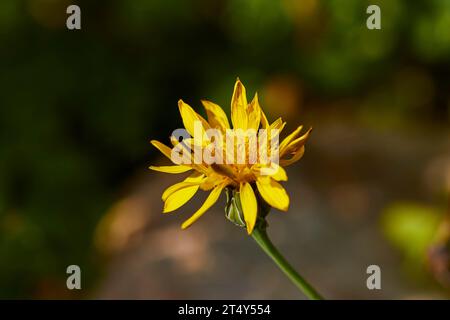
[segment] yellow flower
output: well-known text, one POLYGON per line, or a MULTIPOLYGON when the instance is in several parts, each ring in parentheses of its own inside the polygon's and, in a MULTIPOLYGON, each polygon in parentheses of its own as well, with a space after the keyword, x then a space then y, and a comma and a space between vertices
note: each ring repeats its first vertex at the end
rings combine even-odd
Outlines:
MULTIPOLYGON (((211 192, 201 207, 187 220, 182 225, 183 229, 187 228, 207 211, 218 199, 224 189, 229 188, 236 191, 239 196, 247 231, 251 234, 256 224, 258 213, 258 204, 261 198, 270 206, 286 212, 289 206, 289 197, 285 190, 279 182, 288 180, 284 167, 298 161, 304 153, 304 145, 312 129, 300 136, 302 125, 289 135, 275 148, 268 144, 272 132, 281 131, 286 123, 280 118, 270 124, 260 106, 256 94, 251 102, 247 103, 246 90, 242 83, 237 79, 231 101, 231 115, 232 129, 225 113, 220 106, 212 102, 203 100, 202 104, 206 110, 207 120, 198 114, 187 104, 181 100, 178 104, 184 127, 191 137, 185 139, 183 144, 175 137, 171 136, 172 148, 153 139, 151 143, 176 164, 171 166, 151 166, 150 169, 157 171, 176 174, 191 171, 195 171, 184 180, 169 187, 163 192, 162 197, 164 204, 164 213, 172 212, 187 203, 200 189, 211 192), (245 141, 235 142, 233 139, 231 147, 226 138, 229 133, 233 134, 240 130, 255 129, 260 147, 260 154, 264 148, 267 153, 278 152, 279 163, 263 161, 261 155, 254 161, 249 160, 255 155, 250 150, 250 138, 246 137, 245 141), (225 154, 225 163, 209 163, 204 159, 200 161, 195 153, 195 148, 203 154, 214 141, 225 154), (192 146, 194 150, 189 150, 183 160, 190 160, 181 163, 174 161, 172 157, 174 150, 186 151, 186 146, 192 146), (213 138, 209 133, 213 128, 224 135, 213 138), (206 137, 203 141, 196 140, 196 133, 200 133, 201 138, 206 137), (236 157, 240 157, 245 161, 236 163, 236 157), (260 128, 266 130, 266 135, 261 134, 260 128)), ((218 151, 213 151, 212 155, 217 155, 218 151)))

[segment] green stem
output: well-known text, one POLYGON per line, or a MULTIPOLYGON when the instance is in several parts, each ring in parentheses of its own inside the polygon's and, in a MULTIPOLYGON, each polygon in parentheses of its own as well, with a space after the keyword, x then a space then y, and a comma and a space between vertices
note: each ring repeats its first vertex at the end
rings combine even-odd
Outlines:
POLYGON ((258 244, 265 252, 278 266, 291 281, 311 300, 321 300, 323 299, 317 291, 298 273, 295 270, 280 253, 270 240, 264 227, 256 227, 251 234, 253 238, 258 244))

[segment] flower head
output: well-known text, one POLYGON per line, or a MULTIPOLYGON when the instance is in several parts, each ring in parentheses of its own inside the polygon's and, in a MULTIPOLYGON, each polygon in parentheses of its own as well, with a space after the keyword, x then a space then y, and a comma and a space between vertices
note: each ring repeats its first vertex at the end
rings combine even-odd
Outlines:
POLYGON ((243 217, 242 225, 245 225, 249 234, 253 231, 258 217, 261 213, 261 207, 269 206, 286 212, 289 206, 289 197, 279 181, 287 181, 287 175, 283 167, 298 161, 303 156, 305 143, 312 129, 300 136, 301 125, 278 144, 278 138, 286 123, 280 118, 270 124, 260 106, 257 93, 251 102, 247 102, 246 91, 241 81, 237 79, 231 101, 231 126, 225 113, 219 105, 203 99, 202 104, 206 110, 207 120, 194 111, 188 104, 180 100, 178 104, 185 129, 180 131, 175 130, 171 137, 172 148, 152 139, 152 144, 175 164, 170 166, 151 166, 150 169, 157 171, 176 174, 193 171, 186 179, 167 188, 161 196, 164 203, 164 213, 172 212, 185 204, 200 190, 211 191, 203 205, 187 220, 182 225, 183 229, 187 228, 207 211, 218 199, 224 189, 230 190, 234 197, 238 197, 239 208, 243 217))

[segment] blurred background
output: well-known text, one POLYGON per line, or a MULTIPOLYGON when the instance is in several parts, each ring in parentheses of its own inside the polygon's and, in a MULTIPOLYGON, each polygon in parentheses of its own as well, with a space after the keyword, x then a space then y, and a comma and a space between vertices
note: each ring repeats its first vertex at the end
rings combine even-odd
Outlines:
POLYGON ((148 142, 154 138, 167 143, 172 130, 181 126, 176 100, 182 98, 203 114, 199 99, 207 98, 220 104, 228 113, 235 77, 241 78, 250 97, 258 90, 262 106, 271 121, 281 115, 291 130, 299 124, 314 128, 303 160, 288 168, 289 180, 285 186, 292 198, 289 212, 271 212, 269 233, 288 259, 328 298, 355 299, 383 299, 450 298, 450 0, 403 1, 326 0, 235 0, 149 1, 1 0, 0 11, 0 298, 58 298, 295 299, 304 298, 243 231, 225 220, 222 200, 188 231, 180 231, 180 224, 203 203, 198 197, 174 214, 162 216, 161 192, 182 177, 148 171, 149 164, 168 164, 148 142), (81 6, 82 30, 66 30, 66 7, 72 3, 81 6), (82 290, 66 290, 66 268, 73 263, 82 269, 82 290), (380 5, 382 30, 366 29, 366 7, 371 4, 380 5), (366 268, 373 263, 381 267, 382 290, 368 291, 366 268))

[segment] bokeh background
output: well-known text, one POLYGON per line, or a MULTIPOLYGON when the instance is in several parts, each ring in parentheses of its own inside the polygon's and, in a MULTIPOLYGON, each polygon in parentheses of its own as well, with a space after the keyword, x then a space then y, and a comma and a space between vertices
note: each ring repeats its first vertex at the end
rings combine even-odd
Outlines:
POLYGON ((291 203, 289 213, 272 212, 269 218, 269 232, 286 257, 328 298, 371 299, 450 298, 449 192, 450 185, 450 0, 390 1, 338 0, 235 0, 149 1, 1 0, 0 9, 0 298, 168 298, 299 299, 303 298, 242 230, 224 219, 223 204, 218 204, 186 232, 179 226, 202 202, 198 197, 176 213, 162 216, 161 191, 181 178, 148 171, 148 165, 167 163, 149 143, 150 138, 167 142, 172 130, 181 126, 176 100, 182 98, 203 113, 198 100, 206 98, 217 102, 229 112, 233 83, 239 76, 252 96, 256 90, 270 121, 281 115, 288 123, 288 131, 300 123, 314 128, 303 160, 288 168, 291 203), (68 31, 65 26, 67 5, 79 4, 82 14, 82 31, 68 31), (382 267, 382 290, 369 291, 366 287, 366 267, 374 263, 382 267), (66 268, 75 263, 82 269, 82 290, 66 290, 66 268), (381 7, 382 30, 366 29, 366 7, 375 3, 381 7))

